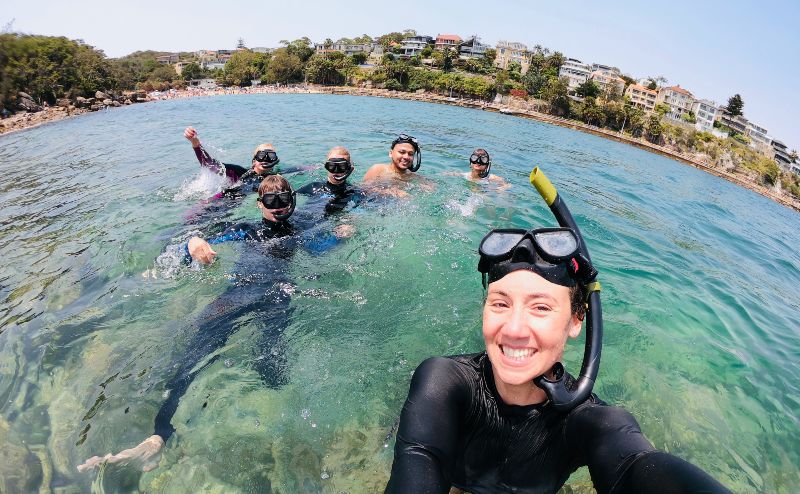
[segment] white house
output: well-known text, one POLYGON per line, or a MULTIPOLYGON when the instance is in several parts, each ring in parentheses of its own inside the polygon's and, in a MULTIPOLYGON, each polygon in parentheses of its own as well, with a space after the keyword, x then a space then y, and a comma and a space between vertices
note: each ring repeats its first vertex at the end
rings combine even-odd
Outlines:
POLYGON ((718 105, 712 101, 703 99, 695 101, 692 107, 692 111, 696 118, 695 126, 698 131, 713 132, 714 127, 713 126, 714 122, 717 118, 718 109, 718 105))

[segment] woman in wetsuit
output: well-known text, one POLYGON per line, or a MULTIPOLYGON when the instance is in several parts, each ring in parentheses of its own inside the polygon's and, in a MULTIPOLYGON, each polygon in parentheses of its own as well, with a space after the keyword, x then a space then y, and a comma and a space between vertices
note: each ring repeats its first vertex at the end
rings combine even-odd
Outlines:
POLYGON ((643 435, 636 420, 627 411, 606 404, 590 391, 599 365, 599 339, 602 334, 598 286, 588 253, 570 214, 567 222, 556 214, 563 228, 532 230, 492 230, 481 243, 479 269, 488 288, 483 311, 484 353, 427 359, 416 369, 401 416, 391 476, 386 493, 446 493, 453 487, 472 493, 556 493, 577 468, 587 465, 598 493, 646 492, 651 493, 728 492, 721 484, 693 465, 654 448, 643 435), (584 366, 577 381, 564 372, 560 362, 567 339, 577 337, 582 328, 587 294, 591 292, 584 366))

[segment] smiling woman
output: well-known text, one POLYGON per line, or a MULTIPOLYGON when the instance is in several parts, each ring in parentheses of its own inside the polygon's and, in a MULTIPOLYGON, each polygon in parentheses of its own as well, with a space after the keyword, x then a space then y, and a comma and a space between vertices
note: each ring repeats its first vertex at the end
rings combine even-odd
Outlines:
POLYGON ((593 394, 589 395, 599 364, 599 340, 602 330, 596 274, 576 223, 548 180, 536 168, 530 177, 564 228, 531 230, 493 230, 481 241, 479 270, 488 277, 488 291, 483 310, 483 334, 486 351, 478 354, 428 359, 415 372, 400 421, 391 478, 386 492, 447 492, 453 487, 471 492, 555 492, 562 487, 571 473, 581 466, 588 465, 595 489, 600 493, 649 492, 729 492, 724 487, 695 466, 673 456, 657 451, 642 433, 634 417, 621 408, 608 406, 593 394), (584 313, 582 301, 587 299, 592 333, 578 384, 565 375, 561 362, 567 340, 580 334, 584 313))

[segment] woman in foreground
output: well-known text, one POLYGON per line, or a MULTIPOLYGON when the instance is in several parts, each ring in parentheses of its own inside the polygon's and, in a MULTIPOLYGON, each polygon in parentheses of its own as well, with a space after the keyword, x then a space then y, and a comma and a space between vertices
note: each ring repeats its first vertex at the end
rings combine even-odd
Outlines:
POLYGON ((475 494, 493 492, 556 493, 576 469, 587 464, 596 490, 600 493, 646 492, 650 493, 729 492, 726 488, 694 465, 655 449, 642 433, 636 420, 624 409, 607 405, 590 392, 599 366, 602 325, 597 277, 577 226, 553 187, 536 168, 530 177, 563 227, 532 230, 493 230, 481 241, 479 267, 488 290, 483 311, 483 333, 486 351, 478 354, 426 359, 416 370, 401 416, 391 476, 386 491, 392 493, 446 493, 453 487, 475 494), (576 380, 564 372, 560 362, 567 339, 578 337, 588 308, 587 343, 581 375, 576 380))

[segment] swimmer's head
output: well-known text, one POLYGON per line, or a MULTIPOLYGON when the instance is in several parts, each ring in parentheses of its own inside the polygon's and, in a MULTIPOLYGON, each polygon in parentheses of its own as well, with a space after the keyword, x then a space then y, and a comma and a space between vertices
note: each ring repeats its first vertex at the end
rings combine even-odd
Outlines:
POLYGON ((414 172, 418 170, 421 163, 421 150, 419 145, 417 139, 406 134, 400 134, 391 144, 389 155, 392 165, 397 171, 404 172, 407 170, 414 172))
POLYGON ((349 151, 340 145, 331 149, 327 155, 325 165, 324 165, 328 173, 328 182, 334 185, 339 185, 345 182, 349 175, 353 172, 354 168, 349 151))
POLYGON ((270 173, 275 165, 279 163, 275 147, 269 143, 264 143, 259 145, 255 148, 252 163, 253 170, 259 175, 266 175, 270 173))
POLYGON ((470 155, 469 161, 472 172, 473 178, 485 178, 489 176, 491 165, 491 159, 488 152, 484 149, 478 148, 470 155))
POLYGON ((296 195, 288 181, 283 177, 279 175, 269 175, 263 179, 259 185, 257 203, 262 213, 262 215, 267 221, 278 222, 287 220, 292 214, 296 205, 296 195))

